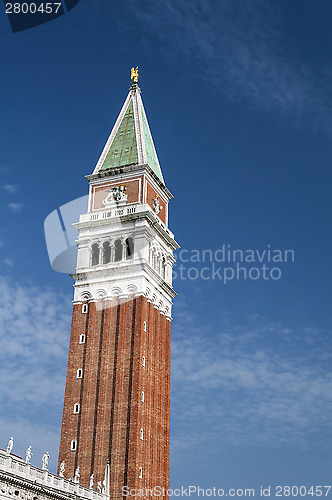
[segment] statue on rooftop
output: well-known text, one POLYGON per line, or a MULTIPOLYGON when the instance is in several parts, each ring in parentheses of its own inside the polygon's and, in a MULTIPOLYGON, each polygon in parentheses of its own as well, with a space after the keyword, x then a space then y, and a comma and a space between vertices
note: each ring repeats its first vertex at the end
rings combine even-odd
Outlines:
POLYGON ((33 454, 31 450, 31 446, 29 446, 26 451, 25 463, 29 463, 31 458, 33 454))
POLYGON ((42 470, 48 470, 48 460, 50 457, 49 453, 47 452, 43 455, 42 460, 42 470))
POLYGON ((14 442, 13 437, 11 437, 8 443, 6 452, 8 456, 9 455, 10 455, 11 452, 13 448, 13 444, 14 442))
POLYGON ((106 479, 104 479, 102 483, 102 493, 105 494, 106 494, 106 479))
POLYGON ((80 467, 77 467, 75 471, 74 477, 74 481, 75 483, 79 483, 80 473, 80 467))
POLYGON ((60 465, 59 473, 59 477, 64 477, 65 467, 65 461, 62 461, 60 465))

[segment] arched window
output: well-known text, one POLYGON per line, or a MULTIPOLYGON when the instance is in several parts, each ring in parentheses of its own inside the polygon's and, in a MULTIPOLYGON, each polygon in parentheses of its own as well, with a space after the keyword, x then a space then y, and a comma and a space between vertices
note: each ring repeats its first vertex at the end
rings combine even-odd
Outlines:
POLYGON ((139 467, 139 479, 142 479, 143 478, 143 474, 142 467, 139 467))
POLYGON ((71 442, 70 449, 72 451, 76 451, 77 449, 77 442, 76 440, 72 440, 71 442))
POLYGON ((107 264, 111 262, 111 249, 110 244, 107 240, 103 245, 103 264, 107 264))
POLYGON ((86 338, 85 334, 81 334, 79 338, 79 344, 84 344, 86 339, 86 338))
POLYGON ((99 245, 96 243, 95 242, 92 246, 92 266, 95 266, 99 264, 99 253, 100 253, 99 249, 99 245))
POLYGON ((73 412, 74 414, 78 414, 80 411, 80 407, 79 403, 76 403, 74 406, 73 412))
POLYGON ((141 428, 140 431, 140 440, 143 440, 143 428, 141 428))
POLYGON ((132 237, 130 237, 126 239, 126 259, 132 259, 134 255, 134 241, 132 237))
POLYGON ((88 304, 86 303, 82 305, 82 314, 87 314, 88 310, 88 304))
POLYGON ((114 244, 115 250, 115 254, 114 258, 115 262, 121 261, 122 259, 122 243, 120 239, 117 239, 114 244))
POLYGON ((77 370, 77 376, 76 374, 77 379, 81 379, 83 375, 83 370, 84 369, 80 368, 78 369, 77 370))

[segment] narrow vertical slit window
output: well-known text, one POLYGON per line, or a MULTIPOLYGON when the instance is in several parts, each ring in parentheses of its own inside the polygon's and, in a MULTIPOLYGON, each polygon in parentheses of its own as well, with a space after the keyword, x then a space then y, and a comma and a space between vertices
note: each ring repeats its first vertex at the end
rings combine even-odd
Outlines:
POLYGON ((85 334, 81 334, 79 338, 79 344, 84 344, 86 340, 86 338, 85 334))
POLYGON ((143 428, 141 428, 140 431, 140 440, 143 440, 143 428))
POLYGON ((77 370, 77 376, 76 374, 77 379, 81 379, 83 375, 83 370, 84 369, 80 368, 78 369, 77 370))
POLYGON ((141 394, 141 402, 144 402, 144 391, 142 391, 141 394))
POLYGON ((78 403, 77 402, 74 406, 73 412, 74 414, 78 414, 80 411, 80 404, 78 403))
POLYGON ((139 479, 142 479, 143 477, 143 472, 142 467, 139 467, 139 479))
POLYGON ((146 359, 144 355, 142 358, 142 366, 145 367, 146 363, 146 359))
POLYGON ((147 330, 147 325, 146 321, 144 321, 143 325, 143 329, 145 333, 147 330))
POLYGON ((72 451, 76 451, 77 449, 77 442, 76 440, 72 440, 71 442, 70 449, 72 451))
POLYGON ((82 314, 87 314, 88 312, 88 304, 86 303, 82 305, 82 314))

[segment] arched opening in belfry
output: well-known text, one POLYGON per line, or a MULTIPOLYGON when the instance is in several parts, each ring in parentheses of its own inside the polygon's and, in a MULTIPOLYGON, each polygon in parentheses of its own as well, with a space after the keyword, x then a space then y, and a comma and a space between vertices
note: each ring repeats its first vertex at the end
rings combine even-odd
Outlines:
POLYGON ((134 255, 134 241, 132 237, 130 237, 126 239, 126 259, 132 259, 134 255))
POLYGON ((166 260, 164 256, 163 256, 162 260, 162 264, 161 275, 163 279, 165 279, 166 273, 166 260))
POLYGON ((121 261, 122 259, 122 251, 123 253, 122 247, 122 243, 120 239, 119 239, 115 241, 114 246, 114 258, 115 262, 121 261))
POLYGON ((111 261, 111 247, 109 242, 107 240, 103 245, 103 263, 106 264, 110 263, 111 261))
POLYGON ((100 254, 99 245, 96 243, 95 242, 92 246, 92 266, 95 266, 99 264, 99 252, 100 254))

